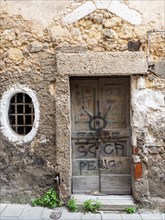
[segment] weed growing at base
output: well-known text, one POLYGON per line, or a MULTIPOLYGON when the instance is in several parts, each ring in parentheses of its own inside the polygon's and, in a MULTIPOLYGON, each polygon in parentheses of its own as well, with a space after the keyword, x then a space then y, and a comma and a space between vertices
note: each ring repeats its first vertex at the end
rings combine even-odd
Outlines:
POLYGON ((89 212, 96 213, 101 207, 101 203, 99 201, 90 199, 88 200, 86 200, 83 204, 84 213, 85 212, 89 212))
POLYGON ((128 207, 124 210, 128 213, 131 214, 132 214, 137 212, 137 208, 135 207, 130 207, 132 206, 128 207))
POLYGON ((53 188, 50 189, 41 197, 33 200, 32 202, 32 206, 41 206, 50 208, 54 208, 62 206, 62 204, 59 200, 57 196, 57 194, 53 188))
POLYGON ((68 206, 69 211, 73 212, 77 212, 78 210, 78 206, 76 202, 76 199, 74 198, 70 198, 72 199, 69 199, 67 203, 67 208, 68 206))

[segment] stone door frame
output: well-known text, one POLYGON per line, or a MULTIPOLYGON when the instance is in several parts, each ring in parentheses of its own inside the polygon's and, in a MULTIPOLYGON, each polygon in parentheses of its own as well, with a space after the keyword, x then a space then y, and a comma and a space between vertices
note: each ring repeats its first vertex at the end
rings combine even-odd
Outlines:
MULTIPOLYGON (((60 189, 61 197, 64 199, 71 195, 72 162, 71 149, 71 120, 70 91, 70 77, 75 76, 77 77, 80 76, 86 77, 91 76, 108 76, 106 77, 115 76, 124 76, 141 75, 147 73, 147 63, 145 55, 143 52, 90 52, 72 53, 68 53, 58 52, 56 56, 57 62, 56 92, 55 96, 56 102, 56 167, 56 171, 60 177, 60 189)), ((132 189, 134 188, 132 184, 132 189)))

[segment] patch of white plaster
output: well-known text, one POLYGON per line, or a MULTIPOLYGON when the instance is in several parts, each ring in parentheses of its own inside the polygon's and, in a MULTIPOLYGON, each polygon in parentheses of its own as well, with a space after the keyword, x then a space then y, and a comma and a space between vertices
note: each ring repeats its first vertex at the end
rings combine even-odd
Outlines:
POLYGON ((143 0, 145 1, 139 0, 129 0, 129 7, 132 8, 133 8, 140 12, 142 16, 142 19, 143 25, 146 25, 152 22, 154 23, 154 28, 160 30, 162 26, 162 29, 164 29, 165 24, 164 19, 165 21, 165 1, 163 0, 143 0))
POLYGON ((145 89, 145 81, 143 77, 139 77, 137 80, 137 89, 141 90, 139 89, 145 89))
POLYGON ((72 12, 68 14, 63 18, 63 22, 66 23, 70 24, 75 22, 83 18, 96 10, 96 7, 94 3, 90 1, 85 2, 83 5, 82 5, 76 9, 72 12))
POLYGON ((39 103, 37 99, 36 95, 33 90, 24 85, 14 85, 5 92, 4 93, 0 102, 0 114, 1 130, 5 137, 7 137, 9 140, 10 141, 17 144, 22 144, 28 142, 30 142, 35 136, 37 132, 39 125, 40 112, 39 109, 39 103), (24 136, 18 134, 11 128, 9 120, 8 113, 10 105, 11 98, 18 93, 24 93, 28 94, 31 98, 34 106, 34 109, 35 117, 32 129, 28 134, 24 136))
POLYGON ((1 0, 0 3, 1 12, 6 12, 10 14, 11 15, 21 15, 25 20, 29 20, 32 21, 33 28, 39 33, 42 34, 42 31, 53 22, 53 18, 56 16, 59 16, 66 12, 66 8, 75 0, 55 0, 49 1, 51 0, 46 1, 42 0, 19 0, 15 1, 9 0, 1 0))
POLYGON ((136 90, 132 91, 132 105, 133 111, 137 109, 138 109, 141 114, 142 112, 146 114, 149 109, 160 111, 164 108, 164 96, 161 92, 155 91, 150 90, 152 89, 147 89, 143 90, 136 90))
MULTIPOLYGON (((133 129, 132 134, 131 140, 132 142, 132 146, 136 147, 137 145, 137 135, 135 131, 133 129)), ((131 125, 132 127, 132 124, 131 125)))
POLYGON ((136 163, 141 162, 141 159, 139 155, 133 155, 133 161, 136 163))
POLYGON ((142 19, 141 20, 141 16, 140 13, 133 9, 130 9, 126 4, 122 3, 117 0, 113 0, 109 6, 108 9, 109 11, 124 19, 130 23, 133 24, 138 25, 140 24, 142 19))
POLYGON ((132 118, 132 123, 131 123, 133 131, 133 135, 136 134, 140 133, 142 130, 144 134, 145 132, 145 142, 146 146, 152 146, 156 145, 157 146, 162 145, 163 141, 161 138, 159 138, 155 137, 155 133, 153 132, 159 132, 160 130, 164 131, 165 124, 164 107, 164 94, 160 91, 154 91, 151 89, 143 89, 137 90, 139 89, 133 89, 131 95, 132 93, 132 97, 131 101, 133 113, 132 118), (158 125, 161 126, 159 131, 157 131, 158 125))
POLYGON ((154 138, 152 134, 151 136, 148 132, 147 135, 146 140, 147 146, 152 146, 157 145, 157 143, 156 145, 157 141, 155 137, 154 138))
POLYGON ((164 94, 161 93, 157 91, 150 91, 148 94, 148 96, 146 96, 145 101, 145 103, 144 103, 146 107, 150 108, 154 110, 161 110, 161 108, 165 107, 163 106, 164 100, 164 94))

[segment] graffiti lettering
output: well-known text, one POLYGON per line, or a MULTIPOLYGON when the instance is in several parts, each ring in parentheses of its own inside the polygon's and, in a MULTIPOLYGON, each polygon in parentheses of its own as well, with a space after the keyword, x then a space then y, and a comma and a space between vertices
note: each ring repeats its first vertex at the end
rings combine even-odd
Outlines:
POLYGON ((114 142, 112 142, 105 144, 103 147, 103 151, 104 153, 109 155, 114 154, 118 156, 123 156, 124 154, 124 145, 114 142))
POLYGON ((87 158, 94 157, 95 159, 96 155, 96 146, 94 145, 89 145, 91 146, 86 145, 82 145, 78 147, 77 152, 78 150, 78 154, 77 158, 80 158, 89 157, 87 158))
POLYGON ((104 143, 114 142, 116 139, 120 139, 127 138, 127 136, 125 137, 121 137, 119 132, 99 131, 101 132, 77 132, 76 134, 76 138, 72 138, 75 139, 75 143, 82 143, 86 144, 93 143, 93 144, 97 142, 99 140, 100 140, 104 143))
POLYGON ((85 146, 79 146, 78 148, 78 152, 82 155, 80 156, 79 157, 79 158, 86 157, 88 153, 84 147, 85 146))
POLYGON ((105 169, 109 169, 113 167, 116 167, 116 163, 115 160, 101 159, 99 161, 99 168, 105 169))
POLYGON ((101 155, 106 156, 106 155, 111 156, 124 156, 125 145, 124 143, 122 144, 117 142, 113 142, 98 144, 100 143, 96 142, 93 144, 82 144, 77 146, 76 154, 76 158, 96 158, 97 154, 97 150, 99 150, 101 154, 101 155))
POLYGON ((78 132, 77 134, 76 143, 87 143, 85 144, 91 143, 95 143, 95 140, 99 137, 96 137, 95 133, 91 132, 87 133, 83 132, 78 132))
POLYGON ((82 175, 82 171, 85 170, 85 171, 89 171, 92 170, 90 171, 98 169, 95 161, 93 160, 90 161, 80 161, 79 163, 80 175, 82 175))
POLYGON ((88 171, 92 171, 100 169, 111 169, 115 168, 119 165, 121 165, 120 163, 116 163, 116 161, 111 159, 105 158, 107 159, 103 158, 99 160, 80 161, 79 164, 80 175, 82 175, 83 172, 88 171))

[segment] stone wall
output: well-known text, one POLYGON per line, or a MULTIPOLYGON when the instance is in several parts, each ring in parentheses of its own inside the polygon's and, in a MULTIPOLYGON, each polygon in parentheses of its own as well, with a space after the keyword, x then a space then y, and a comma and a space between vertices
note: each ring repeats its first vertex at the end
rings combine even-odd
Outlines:
POLYGON ((164 80, 154 76, 152 74, 145 77, 132 77, 132 96, 131 100, 132 110, 132 141, 133 149, 134 153, 133 158, 135 164, 134 169, 135 182, 134 195, 137 200, 141 202, 147 206, 152 208, 157 207, 164 209, 164 201, 165 193, 164 195, 165 172, 165 138, 164 140, 165 134, 165 93, 164 95, 165 87, 164 80), (140 165, 140 172, 138 167, 136 167, 137 164, 140 165), (136 177, 136 173, 140 173, 141 174, 136 177))
POLYGON ((2 98, 3 93, 14 85, 18 85, 20 84, 30 88, 35 92, 40 106, 40 118, 39 129, 36 136, 31 142, 20 145, 8 141, 4 136, 2 132, 0 133, 1 159, 1 173, 3 173, 0 178, 1 192, 1 197, 5 200, 11 200, 15 202, 28 200, 36 195, 39 195, 49 187, 55 184, 54 183, 53 179, 55 175, 55 107, 55 86, 56 66, 55 53, 51 43, 50 42, 50 37, 45 33, 45 37, 40 37, 31 27, 30 22, 26 21, 20 16, 15 16, 11 17, 6 14, 3 14, 1 22, 1 32, 2 36, 1 45, 1 55, 0 92, 2 98))
MULTIPOLYGON (((131 103, 132 113, 131 119, 134 168, 133 194, 136 199, 147 206, 154 207, 158 206, 163 209, 164 199, 163 188, 165 179, 164 172, 165 168, 164 129, 164 96, 164 59, 165 55, 164 46, 165 40, 163 32, 157 32, 153 29, 163 31, 164 27, 162 22, 163 16, 164 1, 159 1, 160 4, 150 1, 150 14, 142 7, 140 1, 120 1, 126 4, 126 11, 135 15, 135 20, 122 14, 120 10, 116 12, 112 5, 106 4, 99 1, 78 1, 71 3, 67 0, 65 7, 59 4, 54 6, 59 15, 52 15, 52 5, 48 3, 44 3, 44 7, 48 9, 43 17, 44 12, 38 15, 37 21, 35 16, 35 10, 30 13, 26 9, 29 3, 21 1, 13 7, 13 1, 3 1, 3 12, 1 15, 1 43, 0 53, 2 58, 0 62, 0 93, 2 98, 4 92, 14 85, 24 85, 32 89, 36 94, 40 107, 40 119, 39 128, 36 136, 31 142, 21 145, 17 143, 9 142, 1 130, 0 136, 1 164, 1 196, 3 200, 20 201, 24 202, 29 201, 33 197, 38 196, 48 188, 55 185, 53 178, 62 171, 62 179, 64 183, 62 186, 62 194, 65 199, 70 193, 70 179, 68 179, 68 172, 71 172, 70 163, 70 155, 65 153, 65 149, 56 147, 65 141, 56 138, 66 131, 62 128, 65 123, 69 130, 69 118, 65 111, 65 104, 70 98, 62 95, 69 93, 68 74, 61 75, 57 68, 56 57, 57 51, 61 53, 69 53, 94 54, 93 52, 100 52, 107 56, 108 52, 114 53, 131 53, 130 58, 135 56, 131 54, 142 52, 147 57, 140 60, 141 64, 148 61, 149 71, 144 73, 140 72, 137 63, 128 70, 126 66, 124 71, 131 75, 130 69, 134 70, 134 76, 131 76, 131 103), (56 129, 56 125, 61 126, 61 130, 56 129), (65 171, 64 164, 69 164, 65 171), (46 17, 51 12, 50 19, 46 17), (149 39, 147 32, 151 32, 149 39), (63 120, 58 119, 62 115, 63 120), (80 11, 77 15, 76 10, 80 11), (150 46, 148 51, 148 42, 150 46), (41 15, 42 19, 38 19, 41 15)), ((41 3, 37 2, 34 7, 42 7, 41 3)), ((75 69, 73 61, 70 69, 75 69)), ((92 75, 92 71, 87 74, 92 75)), ((85 71, 81 74, 86 75, 85 71)), ((121 8, 125 7, 120 5, 121 8)))

